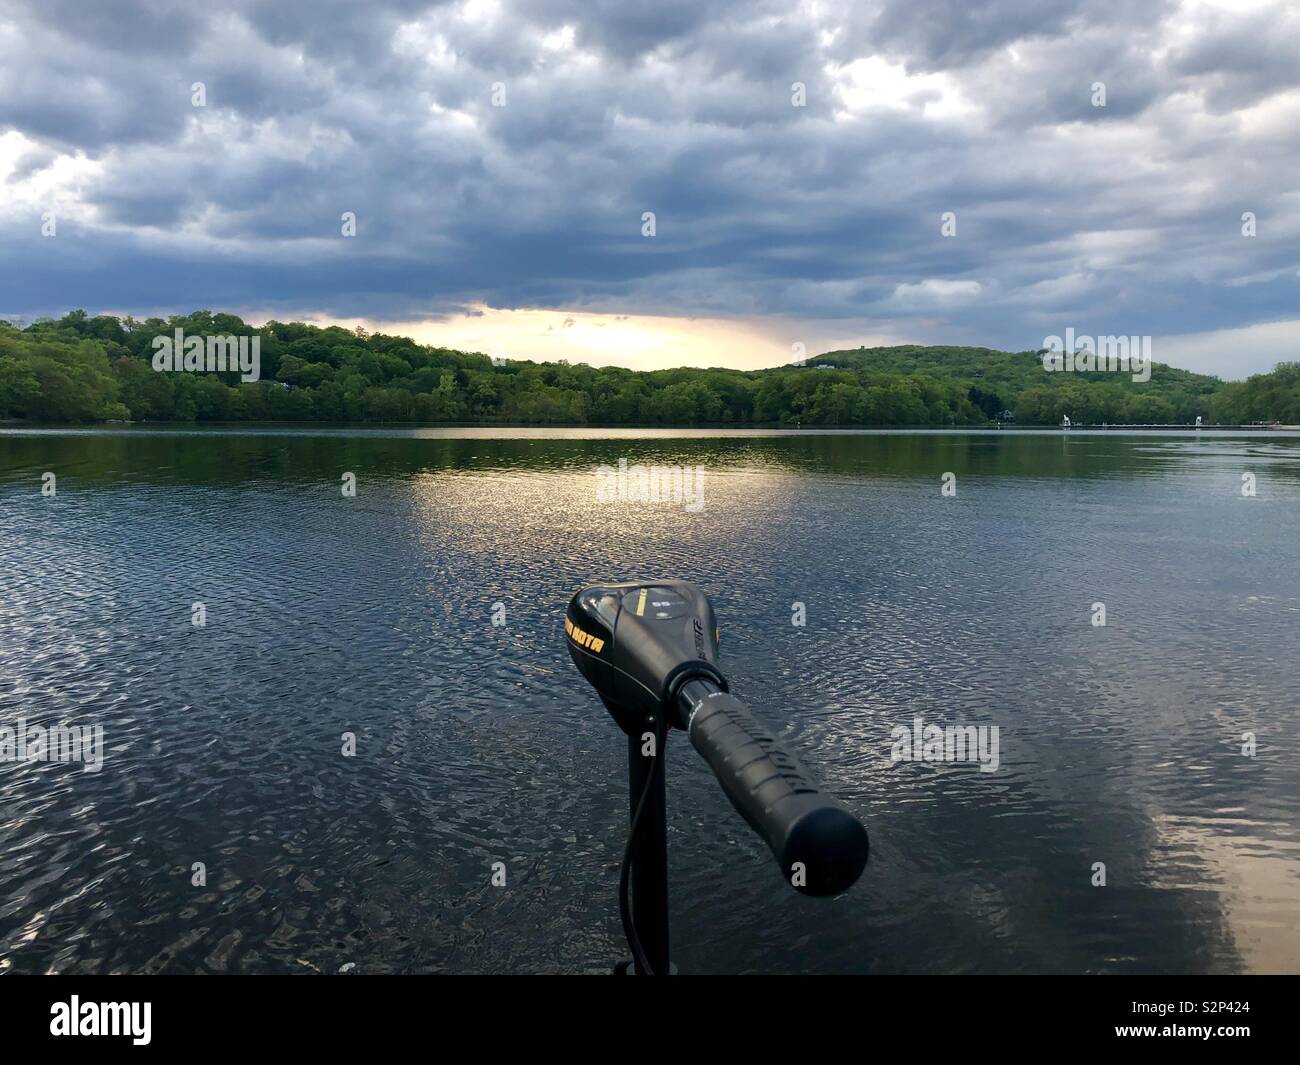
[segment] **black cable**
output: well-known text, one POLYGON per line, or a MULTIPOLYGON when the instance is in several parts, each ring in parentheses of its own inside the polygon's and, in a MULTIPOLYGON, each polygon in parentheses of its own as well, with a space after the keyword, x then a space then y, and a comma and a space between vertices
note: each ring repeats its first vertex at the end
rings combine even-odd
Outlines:
POLYGON ((663 757, 667 728, 666 715, 660 713, 655 732, 655 754, 641 794, 634 811, 620 871, 619 895, 620 915, 625 935, 630 947, 637 972, 646 975, 655 975, 642 946, 632 916, 629 901, 629 888, 633 849, 641 824, 642 814, 653 786, 658 768, 658 759, 663 757))

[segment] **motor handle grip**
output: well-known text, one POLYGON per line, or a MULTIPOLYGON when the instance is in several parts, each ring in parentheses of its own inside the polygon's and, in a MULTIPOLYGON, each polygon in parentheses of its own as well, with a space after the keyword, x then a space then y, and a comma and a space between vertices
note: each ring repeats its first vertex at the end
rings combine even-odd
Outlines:
POLYGON ((707 681, 694 680, 683 686, 680 699, 686 730, 694 748, 705 758, 734 807, 767 843, 788 881, 801 893, 814 896, 835 896, 850 887, 863 871, 870 845, 864 825, 836 800, 819 790, 793 757, 760 725, 742 702, 707 681))

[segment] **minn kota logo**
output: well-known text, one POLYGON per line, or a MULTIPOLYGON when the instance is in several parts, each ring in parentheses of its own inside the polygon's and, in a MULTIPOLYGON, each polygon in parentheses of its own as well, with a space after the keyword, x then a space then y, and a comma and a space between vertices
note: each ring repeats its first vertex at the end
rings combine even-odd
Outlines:
POLYGON ((565 630, 570 639, 579 645, 598 653, 603 649, 605 641, 583 630, 574 624, 570 618, 565 618, 565 630))

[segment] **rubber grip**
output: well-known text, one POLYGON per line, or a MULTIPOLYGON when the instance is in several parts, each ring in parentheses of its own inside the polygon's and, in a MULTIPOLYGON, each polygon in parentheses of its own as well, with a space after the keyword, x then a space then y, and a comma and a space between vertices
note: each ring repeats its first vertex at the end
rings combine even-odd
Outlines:
POLYGON ((743 703, 726 693, 718 692, 700 700, 689 719, 688 733, 694 747, 709 764, 735 808, 770 847, 788 882, 803 894, 828 897, 843 892, 857 880, 867 862, 869 843, 865 828, 848 810, 810 781, 795 759, 756 721, 743 703))

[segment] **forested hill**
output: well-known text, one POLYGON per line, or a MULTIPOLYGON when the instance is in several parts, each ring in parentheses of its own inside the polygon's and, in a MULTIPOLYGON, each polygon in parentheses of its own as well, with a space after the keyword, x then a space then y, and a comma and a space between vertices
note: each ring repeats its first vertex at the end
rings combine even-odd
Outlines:
POLYGON ((368 422, 639 425, 980 426, 1010 410, 1017 424, 1058 424, 1065 413, 1076 422, 1145 423, 1191 422, 1200 414, 1209 422, 1238 423, 1269 420, 1300 424, 1300 364, 1282 364, 1272 373, 1233 384, 1156 364, 1149 382, 1137 384, 1121 373, 1046 373, 1036 352, 1011 353, 982 348, 909 346, 829 352, 800 365, 753 371, 687 368, 638 372, 620 368, 510 360, 497 364, 484 355, 419 344, 410 338, 276 321, 255 329, 232 315, 204 311, 164 319, 121 319, 75 311, 58 320, 42 320, 22 328, 0 322, 0 418, 54 422, 299 420, 368 422), (261 336, 261 380, 242 383, 238 373, 157 372, 152 367, 153 340, 181 329, 188 336, 261 336))
POLYGON ((1064 414, 1079 423, 1127 423, 1136 424, 1191 423, 1198 416, 1226 423, 1235 419, 1216 414, 1213 400, 1226 386, 1217 378, 1154 363, 1150 381, 1135 381, 1125 372, 1047 373, 1038 350, 1014 353, 979 347, 932 347, 911 345, 829 352, 808 360, 810 365, 843 367, 861 374, 918 375, 969 382, 973 400, 993 417, 1006 408, 1014 412, 1017 424, 1059 424, 1064 414))

